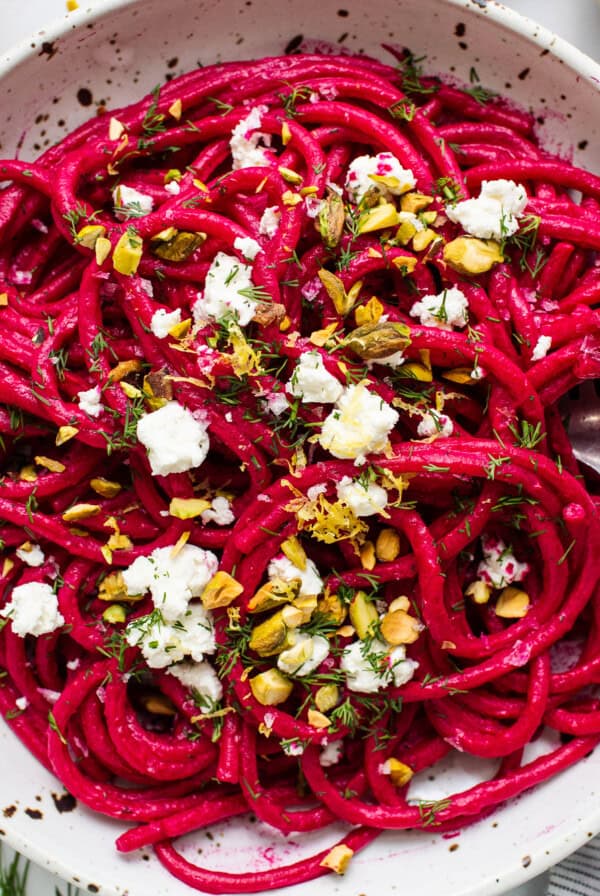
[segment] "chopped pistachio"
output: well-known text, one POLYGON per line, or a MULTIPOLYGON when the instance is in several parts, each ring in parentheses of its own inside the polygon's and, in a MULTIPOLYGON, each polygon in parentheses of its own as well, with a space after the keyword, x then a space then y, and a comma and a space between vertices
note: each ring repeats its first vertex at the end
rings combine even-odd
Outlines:
POLYGON ((331 723, 329 718, 320 711, 309 708, 307 714, 307 719, 309 724, 312 727, 319 729, 324 729, 330 727, 331 723))
POLYGON ((281 549, 284 554, 299 570, 303 571, 306 569, 307 561, 306 553, 302 545, 297 536, 291 536, 281 543, 281 549))
POLYGON ((170 336, 175 339, 180 340, 185 338, 191 330, 192 322, 192 318, 187 318, 177 323, 168 331, 170 336))
POLYGON ((293 689, 293 685, 291 681, 281 674, 278 670, 273 668, 259 674, 254 677, 249 679, 249 684, 253 695, 259 704, 268 706, 277 705, 284 702, 288 699, 293 689))
POLYGON ((410 607, 410 601, 408 597, 404 595, 401 595, 393 600, 388 607, 388 611, 392 612, 398 610, 408 611, 410 607))
POLYGON ((411 191, 401 196, 400 205, 402 211, 417 214, 425 209, 434 201, 433 197, 414 191, 411 191))
POLYGON ((73 522, 79 520, 88 518, 97 514, 101 511, 100 505, 87 503, 80 503, 74 505, 63 512, 62 519, 66 522, 73 522))
POLYGON ((490 586, 485 582, 481 580, 478 580, 471 583, 467 588, 465 592, 466 596, 471 597, 476 604, 484 604, 488 602, 490 598, 492 590, 490 586))
POLYGON ((109 140, 115 141, 119 140, 123 134, 125 130, 124 126, 116 117, 111 117, 109 123, 109 140))
MULTIPOLYGON (((172 182, 178 182, 184 177, 180 169, 173 168, 168 170, 164 176, 163 181, 165 185, 172 182)), ((173 236, 176 232, 175 228, 169 228, 173 231, 173 236)))
POLYGON ((447 380, 453 382, 463 385, 474 385, 476 382, 471 375, 473 371, 473 367, 459 367, 443 372, 442 377, 447 380))
POLYGON ((103 225, 86 225, 79 230, 76 237, 76 243, 90 249, 94 249, 99 238, 105 237, 106 229, 103 225))
POLYGON ((389 771, 389 776, 392 784, 397 787, 405 786, 412 778, 414 773, 411 767, 397 759, 392 757, 387 760, 389 771))
POLYGON ((427 227, 427 229, 417 232, 412 239, 412 245, 415 251, 423 251, 440 236, 433 230, 427 227))
POLYGON ((368 601, 366 594, 362 591, 357 591, 350 603, 349 610, 350 619, 361 641, 374 636, 379 619, 378 613, 374 603, 368 601))
POLYGON ((3 292, 1 293, 0 294, 0 307, 3 307, 8 305, 8 293, 4 292, 3 292))
POLYGON ((397 372, 399 376, 414 379, 420 382, 433 382, 433 374, 431 368, 421 363, 415 361, 405 363, 397 372))
POLYGON ((263 622, 257 625, 252 632, 249 643, 250 648, 263 657, 270 656, 281 652, 291 646, 288 636, 288 628, 285 622, 281 611, 278 611, 263 622))
POLYGON ((325 713, 333 709, 338 704, 340 697, 340 691, 336 684, 328 684, 319 687, 315 694, 315 703, 319 711, 325 713))
POLYGON ((354 851, 344 844, 340 844, 333 847, 329 852, 321 861, 320 865, 329 869, 340 875, 344 874, 353 855, 354 851))
POLYGON ((111 251, 112 247, 110 240, 104 237, 99 237, 95 243, 95 259, 98 266, 101 266, 108 257, 111 251))
POLYGON ((418 639, 419 635, 423 628, 421 624, 416 618, 411 616, 404 610, 399 609, 386 613, 381 621, 380 626, 381 633, 386 642, 394 646, 413 643, 418 639))
POLYGON ((386 357, 398 351, 404 350, 410 343, 410 329, 405 323, 390 321, 378 322, 374 324, 366 324, 352 331, 345 341, 348 347, 364 360, 375 360, 386 357))
POLYGON ((325 246, 330 249, 334 249, 339 243, 342 237, 345 220, 344 202, 337 192, 330 190, 327 196, 321 203, 318 216, 318 227, 325 246))
POLYGON ((140 701, 146 711, 156 715, 173 717, 177 711, 173 703, 166 695, 160 694, 148 694, 140 697, 140 701))
POLYGON ((362 212, 358 220, 357 229, 358 234, 367 233, 391 227, 397 226, 400 220, 399 214, 395 206, 391 203, 382 203, 362 212))
POLYGON ((400 537, 398 532, 394 528, 386 527, 380 531, 377 537, 375 545, 375 550, 376 558, 381 562, 393 562, 398 556, 400 552, 400 537))
POLYGON ((193 519, 199 516, 211 507, 211 502, 205 499, 193 498, 180 498, 176 497, 171 499, 169 510, 170 516, 184 520, 193 519))
MULTIPOLYGON (((342 280, 334 274, 322 267, 318 272, 318 276, 332 301, 338 314, 343 315, 347 314, 352 308, 362 287, 362 280, 355 283, 347 294, 342 280)), ((314 341, 311 336, 311 341, 314 341)))
POLYGON ((4 558, 2 567, 1 576, 3 578, 7 576, 11 571, 14 567, 14 561, 9 558, 4 558))
POLYGON ((136 231, 131 228, 127 228, 123 233, 115 246, 113 253, 113 268, 119 273, 125 276, 130 276, 136 273, 138 267, 142 257, 143 249, 143 240, 136 231))
POLYGON ((408 244, 412 238, 416 235, 417 229, 413 221, 409 218, 404 219, 400 218, 400 225, 396 231, 394 240, 404 246, 408 244))
POLYGON ((55 442, 56 446, 60 446, 68 441, 78 434, 79 431, 77 427, 67 425, 59 427, 56 438, 55 442))
POLYGON ((278 171, 285 182, 295 185, 299 185, 302 184, 303 180, 302 176, 297 172, 292 169, 288 168, 284 166, 279 166, 278 171))
POLYGON ((211 610, 220 607, 229 606, 244 590, 243 586, 234 578, 228 573, 224 571, 218 571, 208 583, 201 594, 201 601, 204 607, 211 610))
POLYGON ((281 610, 281 616, 286 626, 290 629, 298 628, 303 623, 304 617, 303 611, 299 608, 291 604, 286 604, 281 610))
POLYGON ((111 602, 115 601, 124 602, 136 602, 142 599, 143 595, 135 596, 128 595, 126 586, 121 571, 107 574, 100 584, 97 596, 99 600, 111 602))
POLYGON ((324 346, 331 337, 339 325, 335 322, 323 329, 314 331, 310 334, 309 339, 311 343, 319 347, 324 346))
POLYGON ((494 265, 503 261, 504 257, 499 244, 492 240, 482 240, 477 238, 462 236, 446 244, 443 251, 443 257, 447 264, 459 273, 477 275, 489 271, 494 265))
POLYGON ((383 313, 384 307, 377 297, 373 296, 366 304, 355 308, 355 321, 358 327, 377 324, 383 313))
POLYGON ((419 260, 413 256, 397 256, 393 258, 391 263, 404 274, 410 274, 414 272, 419 260))
POLYGON ((126 621, 126 610, 119 604, 113 604, 105 609, 102 615, 103 620, 112 624, 122 623, 126 621))
POLYGON ((119 386, 123 392, 128 398, 132 399, 136 399, 142 397, 143 393, 139 388, 126 381, 119 382, 119 386))
POLYGON ((134 359, 118 362, 110 371, 108 376, 109 382, 114 383, 119 382, 129 375, 140 372, 144 364, 140 360, 134 359))
POLYGON ((64 464, 51 458, 45 456, 37 455, 34 459, 36 464, 45 468, 54 473, 62 473, 67 468, 64 464))
POLYGON ((331 594, 327 589, 324 594, 318 599, 317 606, 317 612, 327 619, 338 625, 342 624, 346 618, 347 614, 347 609, 340 597, 336 593, 331 594))
POLYGON ((173 118, 178 121, 180 120, 183 112, 182 100, 178 98, 171 105, 168 109, 168 114, 173 118))
POLYGON ((301 612, 302 616, 301 624, 304 624, 310 620, 317 607, 317 595, 303 595, 296 598, 292 601, 292 605, 301 612))
POLYGON ((283 122, 281 129, 281 139, 284 146, 288 145, 292 138, 292 134, 288 122, 283 122))
POLYGON ((513 586, 508 586, 502 590, 496 602, 495 609, 496 615, 502 618, 511 619, 523 618, 528 612, 530 605, 530 600, 529 596, 525 591, 513 586))
POLYGON ((370 571, 370 570, 374 569, 376 561, 375 547, 372 541, 366 540, 360 547, 359 554, 362 568, 370 571))
POLYGON ((248 602, 248 613, 258 613, 289 603, 297 597, 300 589, 301 581, 299 578, 288 581, 276 578, 262 586, 248 602))
POLYGON ((284 205, 290 207, 294 207, 303 202, 302 197, 299 193, 288 190, 282 194, 281 198, 284 205))
MULTIPOLYGON (((160 234, 152 238, 151 245, 151 250, 154 255, 164 260, 175 262, 181 262, 187 260, 206 239, 206 234, 201 232, 176 231, 175 234, 166 239, 159 239, 160 234)), ((161 231, 162 235, 167 231, 161 231)))
POLYGON ((27 465, 22 467, 19 473, 19 480, 27 482, 36 482, 38 478, 38 475, 33 465, 27 465))
POLYGON ((190 529, 182 533, 173 547, 170 552, 170 557, 175 558, 181 551, 185 545, 189 540, 191 534, 190 529))

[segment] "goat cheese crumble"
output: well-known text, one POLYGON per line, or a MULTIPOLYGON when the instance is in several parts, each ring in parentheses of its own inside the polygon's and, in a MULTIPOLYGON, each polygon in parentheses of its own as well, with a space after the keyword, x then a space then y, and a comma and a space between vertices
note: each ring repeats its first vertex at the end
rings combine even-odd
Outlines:
POLYGON ((99 417, 104 409, 101 399, 101 392, 100 387, 96 386, 88 390, 84 390, 77 393, 77 397, 80 409, 89 416, 93 418, 99 417))
POLYGON ((340 668, 346 675, 346 684, 349 690, 361 693, 374 693, 393 684, 397 688, 408 682, 413 676, 418 666, 417 662, 406 657, 406 650, 403 645, 397 646, 390 651, 388 646, 376 638, 371 642, 355 641, 344 649, 340 663, 340 668))
POLYGON ((292 646, 279 654, 277 661, 277 667, 285 674, 301 677, 308 675, 315 671, 318 667, 329 654, 329 643, 327 639, 319 635, 312 636, 300 631, 294 631, 289 634, 289 638, 293 642, 292 646))
POLYGON ((268 566, 268 576, 269 580, 280 579, 286 582, 289 582, 295 579, 300 579, 300 587, 299 596, 315 596, 321 593, 323 586, 323 581, 314 562, 307 557, 306 564, 306 568, 302 570, 294 564, 284 554, 280 554, 271 561, 268 566))
POLYGON ((524 187, 511 180, 499 179, 482 182, 479 197, 447 205, 445 211, 449 220, 460 225, 465 232, 482 239, 494 239, 499 240, 513 235, 519 228, 519 219, 523 214, 528 198, 524 187))
POLYGON ((434 436, 441 437, 447 437, 451 436, 454 430, 454 425, 452 419, 447 415, 431 410, 425 413, 417 428, 417 434, 423 438, 429 438, 434 436))
POLYGON ((250 266, 240 262, 238 258, 219 251, 215 256, 207 273, 203 293, 198 293, 198 298, 192 308, 196 324, 208 319, 218 320, 232 313, 242 327, 250 323, 256 310, 256 302, 251 295, 253 288, 250 266))
POLYGON ((357 517, 364 517, 380 513, 386 508, 388 500, 387 492, 380 486, 374 483, 363 484, 360 480, 353 480, 345 475, 336 486, 338 499, 345 503, 357 517))
POLYGON ((166 671, 178 679, 186 687, 196 692, 200 696, 199 706, 201 713, 211 712, 214 706, 223 698, 223 687, 214 668, 206 661, 195 663, 185 661, 168 667, 166 671))
POLYGON ((342 395, 344 388, 340 382, 325 368, 322 357, 318 352, 311 351, 302 355, 298 361, 290 379, 285 388, 287 393, 300 398, 305 403, 335 403, 342 395))
POLYGON ((346 189, 353 202, 359 205, 369 191, 375 191, 383 195, 399 195, 415 187, 416 180, 412 171, 403 167, 398 159, 391 152, 381 152, 374 156, 365 155, 355 158, 349 165, 345 182, 346 189))
POLYGON ((270 161, 265 149, 270 145, 271 139, 269 135, 260 131, 262 120, 262 114, 269 110, 264 106, 257 106, 252 109, 246 117, 239 121, 232 131, 230 142, 230 147, 233 163, 233 170, 249 167, 263 167, 269 165, 270 161))
POLYGON ((151 319, 150 327, 153 334, 160 339, 166 338, 173 327, 181 322, 181 309, 176 309, 170 312, 163 308, 159 308, 154 313, 151 319))
POLYGON ((345 388, 336 405, 324 421, 319 438, 320 445, 335 457, 342 459, 354 459, 356 463, 363 463, 367 454, 382 452, 387 445, 389 435, 399 418, 399 413, 377 395, 369 391, 364 384, 360 383, 345 388))
POLYGON ((136 432, 138 440, 146 448, 152 474, 164 476, 174 473, 184 472, 202 464, 206 458, 210 444, 206 424, 200 420, 176 401, 170 401, 164 406, 141 417, 137 424, 136 432))
POLYGON ((468 322, 468 300, 464 293, 458 287, 451 287, 436 295, 425 295, 418 301, 414 303, 409 312, 411 317, 418 317, 423 326, 435 326, 439 328, 448 330, 465 327, 468 322))
POLYGON ((153 206, 153 198, 146 194, 140 192, 134 188, 122 184, 113 189, 113 198, 116 217, 122 220, 134 217, 142 217, 152 212, 153 206))
POLYGON ((15 587, 12 592, 10 601, 0 611, 0 615, 11 620, 13 632, 20 637, 24 637, 29 634, 37 637, 51 632, 61 627, 65 621, 59 610, 58 599, 52 588, 49 584, 40 582, 29 582, 15 587))
POLYGON ((15 553, 18 558, 28 566, 34 568, 41 566, 45 560, 45 554, 38 544, 27 544, 17 548, 15 553))
POLYGON ((529 565, 518 561, 512 551, 502 539, 495 538, 483 535, 481 539, 483 558, 478 567, 477 572, 478 577, 494 588, 502 588, 516 582, 521 582, 529 570, 529 565))
POLYGON ((532 353, 531 358, 532 361, 539 361, 546 357, 549 350, 550 350, 552 343, 552 337, 542 335, 538 339, 532 353))

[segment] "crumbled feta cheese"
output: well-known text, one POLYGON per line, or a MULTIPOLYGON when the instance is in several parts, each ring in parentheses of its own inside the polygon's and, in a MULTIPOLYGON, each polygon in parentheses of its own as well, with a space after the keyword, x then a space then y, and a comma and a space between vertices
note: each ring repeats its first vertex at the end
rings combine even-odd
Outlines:
POLYGON ((319 757, 319 761, 322 767, 329 767, 335 765, 340 761, 343 751, 343 740, 338 740, 328 744, 322 749, 319 757))
POLYGON ((148 296, 152 298, 154 295, 154 290, 152 282, 148 279, 140 277, 138 280, 139 285, 148 296))
POLYGON ((289 410, 290 406, 289 401, 284 392, 270 392, 263 396, 263 401, 270 413, 277 417, 289 410))
POLYGON ((374 483, 363 483, 359 480, 353 480, 345 475, 337 485, 337 494, 339 499, 349 506, 356 517, 364 517, 380 513, 387 507, 388 497, 386 490, 374 483))
POLYGON ((305 299, 309 302, 313 302, 318 296, 323 286, 319 278, 315 277, 304 284, 301 288, 301 293, 304 299, 305 299))
POLYGON ((292 646, 279 654, 277 661, 277 666, 284 674, 302 677, 310 674, 315 671, 318 667, 329 654, 329 643, 326 638, 318 635, 312 636, 300 631, 289 632, 289 638, 292 642, 292 646))
POLYGON ((455 327, 462 328, 468 324, 468 299, 458 287, 451 287, 436 295, 425 295, 413 305, 409 312, 411 317, 418 317, 422 325, 429 326, 435 326, 442 329, 450 330, 455 327))
POLYGON ((141 217, 150 213, 153 208, 153 198, 146 194, 142 193, 135 189, 122 184, 113 189, 113 198, 116 217, 122 220, 134 217, 141 217))
POLYGON ((104 407, 101 402, 101 389, 97 386, 88 390, 84 390, 77 393, 78 402, 81 410, 93 418, 98 418, 104 409, 104 407))
POLYGON ((213 667, 208 662, 204 661, 199 663, 183 662, 169 667, 166 671, 180 680, 185 687, 192 689, 202 698, 199 702, 201 712, 205 713, 213 711, 214 706, 220 701, 223 695, 223 687, 219 678, 213 667))
POLYGON ((172 195, 179 195, 181 190, 181 186, 177 180, 170 180, 164 187, 166 191, 172 195))
POLYGON ((324 494, 327 490, 327 483, 318 483, 308 489, 306 494, 309 501, 316 501, 320 494, 324 494))
POLYGON ((130 646, 138 646, 150 668, 164 668, 189 657, 196 662, 201 662, 206 654, 214 653, 216 646, 211 614, 199 603, 190 603, 185 612, 170 623, 163 618, 161 613, 156 611, 148 616, 138 618, 129 623, 125 630, 125 637, 130 646))
POLYGON ((22 546, 16 549, 16 556, 27 565, 31 567, 39 567, 45 562, 45 555, 40 546, 36 544, 26 546, 22 546))
POLYGON ((166 338, 173 327, 181 322, 181 309, 178 308, 171 312, 166 311, 164 308, 159 308, 153 315, 151 321, 151 331, 156 337, 161 339, 166 338))
POLYGON ((402 350, 399 350, 389 355, 379 358, 375 361, 368 361, 368 366, 371 367, 375 364, 380 365, 388 366, 394 369, 396 369, 405 363, 406 359, 402 350))
POLYGON ((65 621, 59 610, 57 597, 49 584, 40 582, 31 582, 15 587, 12 592, 10 601, 0 611, 1 616, 11 619, 13 632, 20 637, 30 634, 34 636, 39 636, 53 631, 62 626, 65 621))
POLYGON ((423 438, 429 438, 434 436, 441 437, 449 437, 454 432, 454 425, 452 419, 447 415, 431 410, 425 413, 417 428, 417 434, 423 438))
POLYGON ((269 165, 269 158, 265 151, 264 147, 270 145, 271 139, 269 135, 259 131, 262 121, 262 114, 269 110, 264 106, 258 106, 253 108, 245 118, 239 121, 233 130, 230 142, 230 148, 233 161, 233 170, 249 167, 263 167, 269 165))
POLYGON ((12 278, 15 285, 27 285, 31 283, 33 279, 33 272, 31 271, 15 270, 12 275, 12 278))
POLYGON ((510 547, 501 539, 486 536, 482 536, 481 540, 483 553, 483 559, 480 563, 477 570, 477 576, 488 584, 495 588, 501 588, 516 582, 521 582, 529 570, 529 564, 518 562, 510 547))
POLYGON ((202 464, 207 456, 209 448, 209 438, 206 425, 176 401, 171 401, 162 407, 141 417, 137 424, 137 437, 147 450, 148 458, 153 475, 165 476, 171 473, 184 472, 202 464))
POLYGON ((323 588, 323 581, 314 562, 311 559, 307 558, 305 570, 301 570, 296 566, 285 555, 280 554, 269 563, 268 570, 268 574, 269 580, 280 579, 289 582, 295 579, 300 579, 301 584, 300 587, 299 596, 303 596, 316 595, 320 594, 323 588))
POLYGON ((185 612, 191 599, 200 596, 208 583, 217 571, 219 562, 215 554, 210 551, 206 551, 194 545, 186 544, 176 555, 172 556, 173 546, 157 548, 150 555, 137 557, 131 566, 123 570, 123 580, 129 595, 143 595, 149 590, 154 606, 160 610, 164 620, 171 623, 185 612))
POLYGON ((337 458, 346 459, 352 458, 361 463, 367 454, 381 452, 386 448, 389 434, 399 419, 399 413, 377 395, 368 391, 364 384, 356 384, 346 388, 337 403, 336 407, 324 421, 319 439, 321 446, 337 458))
POLYGON ((61 696, 61 692, 56 691, 52 689, 38 687, 37 690, 44 699, 51 704, 56 703, 61 696))
POLYGON ((256 301, 244 292, 252 290, 251 267, 241 262, 235 257, 219 251, 215 256, 207 273, 205 283, 204 292, 198 294, 198 299, 192 309, 196 323, 209 319, 219 320, 229 313, 237 317, 240 325, 245 327, 252 319, 256 309, 256 301))
POLYGON ((276 233, 279 227, 281 215, 278 206, 272 206, 266 208, 261 217, 259 224, 259 234, 272 238, 276 233))
POLYGON ((416 180, 412 171, 404 168, 396 157, 391 152, 383 152, 373 156, 363 155, 353 160, 348 167, 345 186, 352 200, 357 204, 361 202, 367 192, 374 189, 383 195, 399 195, 415 187, 416 180), (374 180, 373 176, 386 178, 385 182, 374 180))
POLYGON ((462 227, 465 232, 482 239, 494 239, 499 240, 513 235, 519 228, 518 218, 523 214, 528 198, 524 187, 511 180, 500 179, 492 181, 482 181, 479 197, 447 205, 445 210, 448 218, 462 227))
POLYGON ((234 241, 233 246, 248 260, 253 261, 262 249, 259 243, 251 237, 237 237, 234 241))
POLYGON ((305 747, 300 740, 292 740, 291 741, 281 742, 281 747, 283 752, 288 756, 296 757, 301 755, 305 752, 305 747))
POLYGON ((66 664, 66 668, 70 671, 74 671, 78 669, 82 661, 78 658, 73 658, 75 659, 69 660, 66 664))
POLYGON ((346 683, 349 690, 362 693, 374 693, 393 684, 398 687, 406 683, 413 677, 418 665, 416 661, 406 658, 405 646, 395 647, 390 653, 388 646, 376 639, 371 642, 356 641, 346 647, 342 654, 340 669, 346 673, 346 683), (379 665, 379 670, 374 669, 374 665, 379 665))
POLYGON ((552 337, 542 335, 538 339, 532 353, 531 358, 532 361, 538 361, 545 358, 552 344, 552 337))
POLYGON ((24 695, 15 699, 15 705, 20 711, 24 711, 29 705, 29 701, 24 695))
POLYGON ((324 205, 323 200, 313 195, 310 194, 304 197, 304 202, 307 216, 312 219, 316 219, 320 213, 324 205))
POLYGON ((230 502, 225 496, 217 496, 211 502, 211 507, 201 513, 202 522, 206 524, 212 522, 220 526, 224 526, 229 525, 234 522, 235 517, 232 511, 230 502))
POLYGON ((325 368, 322 357, 318 352, 312 351, 302 354, 295 367, 290 380, 286 385, 286 392, 302 399, 303 403, 335 403, 342 395, 344 388, 340 382, 325 368))

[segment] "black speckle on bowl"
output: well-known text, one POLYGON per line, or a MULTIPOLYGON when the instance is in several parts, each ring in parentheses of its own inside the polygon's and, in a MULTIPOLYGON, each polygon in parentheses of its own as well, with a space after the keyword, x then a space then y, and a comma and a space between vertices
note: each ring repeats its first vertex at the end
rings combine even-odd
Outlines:
POLYGON ((43 818, 43 813, 38 809, 26 808, 24 813, 34 820, 39 820, 43 818))
POLYGON ((93 883, 91 883, 87 885, 87 890, 92 893, 98 893, 100 889, 100 887, 93 883))
POLYGON ((304 39, 304 35, 300 34, 290 39, 285 48, 284 51, 287 54, 292 54, 298 51, 304 39))
POLYGON ((518 74, 518 76, 519 80, 523 81, 527 78, 530 73, 530 68, 528 67, 524 69, 518 74))
POLYGON ((528 868, 532 861, 531 856, 527 855, 526 855, 522 857, 521 862, 521 863, 524 868, 528 868))
POLYGON ((337 11, 337 15, 341 17, 348 17, 349 13, 349 11, 345 9, 340 9, 337 11))
POLYGON ((466 31, 466 27, 465 23, 461 22, 460 22, 456 24, 454 32, 457 37, 462 37, 465 35, 466 31))
POLYGON ((82 106, 86 107, 91 105, 93 101, 93 96, 89 88, 85 87, 81 87, 77 92, 76 96, 78 101, 82 106))
POLYGON ((15 814, 16 810, 16 806, 15 805, 11 805, 4 808, 3 813, 4 817, 10 818, 11 817, 15 814))
POLYGON ((53 792, 51 795, 56 809, 60 814, 73 811, 77 805, 76 799, 69 793, 57 794, 53 792))
POLYGON ((449 852, 454 852, 457 850, 458 850, 460 844, 458 843, 454 843, 449 846, 449 852))
MULTIPOLYGON (((41 45, 40 53, 39 51, 38 55, 41 56, 46 55, 49 60, 56 54, 57 50, 56 42, 50 42, 44 41, 41 45)), ((34 44, 31 46, 35 46, 34 44)))
POLYGON ((467 43, 463 41, 459 41, 458 44, 458 45, 461 49, 466 50, 468 49, 468 45, 467 43))

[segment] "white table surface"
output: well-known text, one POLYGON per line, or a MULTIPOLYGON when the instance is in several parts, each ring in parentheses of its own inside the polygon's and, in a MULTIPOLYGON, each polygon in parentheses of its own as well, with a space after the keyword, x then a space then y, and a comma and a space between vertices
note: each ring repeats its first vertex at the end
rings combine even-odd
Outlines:
MULTIPOLYGON (((543 24, 594 58, 600 58, 600 5, 594 0, 509 0, 505 5, 543 24)), ((39 30, 48 22, 66 15, 66 0, 0 0, 0 53, 39 30)), ((57 882, 54 876, 39 868, 31 868, 27 896, 52 896, 57 882)), ((546 890, 547 879, 545 874, 529 883, 512 891, 506 896, 543 896, 546 890)), ((105 0, 79 0, 81 8, 101 9, 105 0)), ((68 889, 58 881, 59 889, 66 895, 68 889)), ((12 852, 5 846, 4 854, 7 858, 12 852)))

